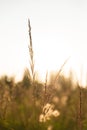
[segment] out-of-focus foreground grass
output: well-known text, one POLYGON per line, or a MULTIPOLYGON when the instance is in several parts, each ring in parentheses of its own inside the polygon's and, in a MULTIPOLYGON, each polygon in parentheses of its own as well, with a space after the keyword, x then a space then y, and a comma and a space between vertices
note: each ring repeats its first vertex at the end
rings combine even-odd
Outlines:
MULTIPOLYGON (((67 130, 75 130, 79 129, 79 87, 78 83, 76 84, 73 83, 73 77, 71 76, 68 78, 64 77, 63 75, 59 76, 58 80, 54 86, 51 80, 55 78, 51 75, 50 80, 46 87, 46 91, 45 89, 45 85, 40 82, 37 80, 32 83, 32 80, 29 74, 28 70, 24 72, 24 74, 23 78, 21 81, 16 83, 14 78, 13 77, 3 76, 0 78, 0 130, 67 130)), ((86 130, 87 128, 87 88, 82 88, 82 115, 82 124, 83 130, 86 130)))

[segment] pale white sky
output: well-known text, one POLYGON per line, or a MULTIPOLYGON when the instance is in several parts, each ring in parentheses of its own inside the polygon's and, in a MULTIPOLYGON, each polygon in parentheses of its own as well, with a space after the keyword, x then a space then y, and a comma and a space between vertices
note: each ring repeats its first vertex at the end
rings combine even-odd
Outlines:
POLYGON ((70 68, 72 68, 78 76, 78 79, 80 79, 81 67, 82 65, 83 75, 86 75, 87 69, 87 62, 86 58, 87 54, 86 48, 87 50, 87 1, 85 0, 13 0, 0 0, 0 75, 6 74, 10 75, 14 75, 18 78, 20 78, 23 72, 25 67, 29 67, 28 45, 29 41, 28 32, 28 18, 30 18, 32 29, 32 35, 35 57, 35 64, 36 68, 35 68, 39 73, 41 77, 42 74, 43 78, 46 74, 47 69, 49 71, 48 72, 52 70, 56 71, 60 68, 64 61, 70 56, 71 56, 70 60, 69 60, 64 69, 66 73, 67 73, 70 68))

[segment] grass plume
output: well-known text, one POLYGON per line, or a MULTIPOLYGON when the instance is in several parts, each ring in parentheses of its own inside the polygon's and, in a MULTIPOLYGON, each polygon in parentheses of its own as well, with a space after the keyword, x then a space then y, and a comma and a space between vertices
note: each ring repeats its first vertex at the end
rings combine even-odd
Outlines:
POLYGON ((34 57, 33 46, 32 42, 31 29, 30 20, 28 18, 28 22, 29 34, 29 43, 30 43, 28 47, 29 47, 29 51, 30 59, 30 63, 31 75, 33 82, 35 77, 34 68, 34 57))

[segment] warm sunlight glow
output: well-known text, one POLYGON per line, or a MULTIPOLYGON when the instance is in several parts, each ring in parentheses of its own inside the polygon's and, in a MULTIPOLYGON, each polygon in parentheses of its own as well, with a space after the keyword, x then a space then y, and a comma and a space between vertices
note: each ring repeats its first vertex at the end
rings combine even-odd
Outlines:
POLYGON ((29 42, 28 29, 28 19, 29 17, 31 21, 32 33, 32 38, 34 51, 35 69, 35 70, 38 74, 40 79, 44 81, 45 80, 46 72, 57 71, 59 70, 61 66, 68 57, 70 57, 69 61, 67 63, 64 67, 63 73, 68 74, 71 69, 72 69, 75 75, 76 79, 77 80, 78 80, 80 84, 82 84, 86 85, 87 67, 86 54, 87 56, 86 46, 87 40, 86 36, 87 32, 87 18, 85 17, 87 12, 87 2, 77 4, 77 2, 76 1, 70 2, 71 1, 63 2, 65 1, 62 2, 58 0, 52 1, 47 0, 41 1, 38 0, 37 2, 32 0, 28 1, 24 1, 24 0, 19 2, 15 0, 15 2, 9 1, 10 2, 4 1, 6 2, 0 1, 0 56, 0 75, 7 74, 16 76, 17 81, 21 78, 25 68, 28 67, 29 69, 29 57, 28 46, 29 42))

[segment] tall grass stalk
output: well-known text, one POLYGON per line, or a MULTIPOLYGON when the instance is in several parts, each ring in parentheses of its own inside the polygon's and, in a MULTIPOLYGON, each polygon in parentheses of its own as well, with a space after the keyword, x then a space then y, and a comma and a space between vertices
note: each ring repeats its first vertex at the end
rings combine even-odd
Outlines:
POLYGON ((28 47, 29 47, 29 51, 30 61, 30 65, 31 73, 32 81, 34 82, 35 75, 34 70, 34 54, 32 41, 31 30, 30 20, 28 18, 28 22, 29 34, 29 43, 30 43, 28 47))
POLYGON ((45 84, 45 96, 47 93, 47 82, 48 72, 46 73, 45 84))
POLYGON ((79 127, 79 130, 82 130, 82 87, 80 85, 79 90, 79 119, 78 123, 79 127))
POLYGON ((31 90, 33 90, 33 94, 34 106, 35 107, 36 98, 35 97, 36 86, 35 85, 35 77, 34 64, 34 54, 32 40, 31 29, 30 20, 28 18, 28 22, 29 34, 29 43, 30 43, 28 47, 29 49, 30 63, 30 68, 32 81, 32 85, 33 89, 31 90))
POLYGON ((47 96, 47 82, 48 78, 47 80, 48 76, 48 72, 47 71, 45 79, 44 92, 44 101, 43 106, 46 102, 47 96))
POLYGON ((79 86, 79 109, 78 118, 78 122, 79 130, 82 130, 82 67, 81 70, 81 77, 80 82, 81 82, 79 86))

